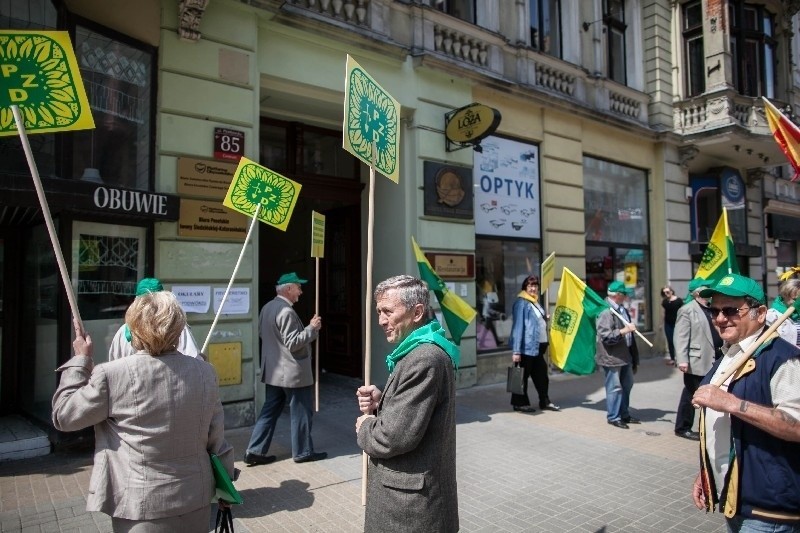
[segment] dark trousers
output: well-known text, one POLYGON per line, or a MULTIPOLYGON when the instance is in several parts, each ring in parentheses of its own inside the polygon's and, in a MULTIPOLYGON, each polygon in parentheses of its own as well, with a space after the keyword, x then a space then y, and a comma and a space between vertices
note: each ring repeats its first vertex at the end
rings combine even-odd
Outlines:
POLYGON ((544 356, 549 343, 540 343, 539 356, 522 356, 520 365, 523 369, 523 395, 511 394, 511 406, 527 406, 531 405, 527 392, 528 390, 528 381, 530 377, 537 392, 539 397, 539 407, 543 408, 549 404, 550 400, 548 394, 549 384, 548 367, 544 356))
POLYGON ((687 373, 684 373, 684 386, 676 413, 675 432, 681 432, 690 431, 693 427, 695 415, 695 409, 692 404, 692 397, 699 387, 703 377, 687 373))

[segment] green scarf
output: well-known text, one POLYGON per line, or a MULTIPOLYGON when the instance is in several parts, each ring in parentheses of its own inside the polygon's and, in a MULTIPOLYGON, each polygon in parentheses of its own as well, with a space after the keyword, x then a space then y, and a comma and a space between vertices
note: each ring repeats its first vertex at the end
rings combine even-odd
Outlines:
POLYGON ((386 357, 387 366, 390 374, 392 373, 397 363, 411 351, 418 346, 422 344, 429 343, 434 344, 444 350, 450 358, 456 371, 459 363, 460 355, 459 348, 445 337, 444 331, 437 320, 432 320, 431 322, 415 330, 398 345, 391 354, 386 357))
MULTIPOLYGON (((788 308, 788 307, 779 295, 772 303, 771 308, 776 310, 782 315, 788 308)), ((796 322, 800 321, 800 309, 796 309, 790 318, 796 322)))

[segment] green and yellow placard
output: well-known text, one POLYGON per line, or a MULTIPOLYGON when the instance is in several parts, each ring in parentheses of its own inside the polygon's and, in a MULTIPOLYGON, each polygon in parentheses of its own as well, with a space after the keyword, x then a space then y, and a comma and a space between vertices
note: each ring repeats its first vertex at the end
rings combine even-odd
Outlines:
POLYGON ((368 165, 370 165, 396 183, 399 183, 400 104, 375 81, 353 58, 347 55, 343 131, 343 148, 368 165), (374 143, 376 150, 376 154, 373 162, 372 147, 374 143))
POLYGON ((18 105, 24 121, 24 127, 28 133, 48 133, 70 130, 91 129, 95 127, 90 108, 68 32, 59 31, 0 30, 0 136, 18 135, 11 106, 18 105))
POLYGON ((258 220, 273 226, 285 232, 288 225, 302 186, 298 183, 252 161, 242 156, 223 203, 227 207, 252 217, 256 212, 257 205, 261 206, 258 212, 258 220))
POLYGON ((325 228, 325 215, 312 210, 312 226, 311 257, 320 258, 324 258, 325 228))

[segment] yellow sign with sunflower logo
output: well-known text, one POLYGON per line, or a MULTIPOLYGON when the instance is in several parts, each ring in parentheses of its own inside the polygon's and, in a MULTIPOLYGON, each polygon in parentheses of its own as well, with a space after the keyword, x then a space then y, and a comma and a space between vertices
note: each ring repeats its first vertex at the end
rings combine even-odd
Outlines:
POLYGON ((343 148, 396 183, 399 183, 400 104, 373 79, 349 54, 346 63, 346 79, 343 128, 343 148), (376 151, 373 156, 373 145, 376 151))
POLYGON ((286 231, 302 185, 252 161, 242 156, 223 203, 227 207, 251 217, 258 211, 258 220, 282 230, 286 231))
POLYGON ((29 133, 48 133, 70 130, 91 129, 95 127, 90 108, 68 33, 63 31, 0 30, 0 136, 18 135, 11 106, 17 105, 23 118, 25 130, 29 133))

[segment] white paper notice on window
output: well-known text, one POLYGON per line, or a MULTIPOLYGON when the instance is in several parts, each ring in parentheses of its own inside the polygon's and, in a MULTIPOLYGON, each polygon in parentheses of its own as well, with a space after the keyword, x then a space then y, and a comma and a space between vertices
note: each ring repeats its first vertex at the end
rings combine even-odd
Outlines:
MULTIPOLYGON (((250 305, 250 291, 249 287, 231 287, 222 312, 224 314, 248 314, 250 305)), ((224 286, 219 288, 214 288, 214 314, 218 312, 221 303, 226 289, 224 286)))
POLYGON ((211 296, 211 286, 173 286, 172 291, 175 295, 178 301, 186 313, 205 313, 209 311, 211 296))

